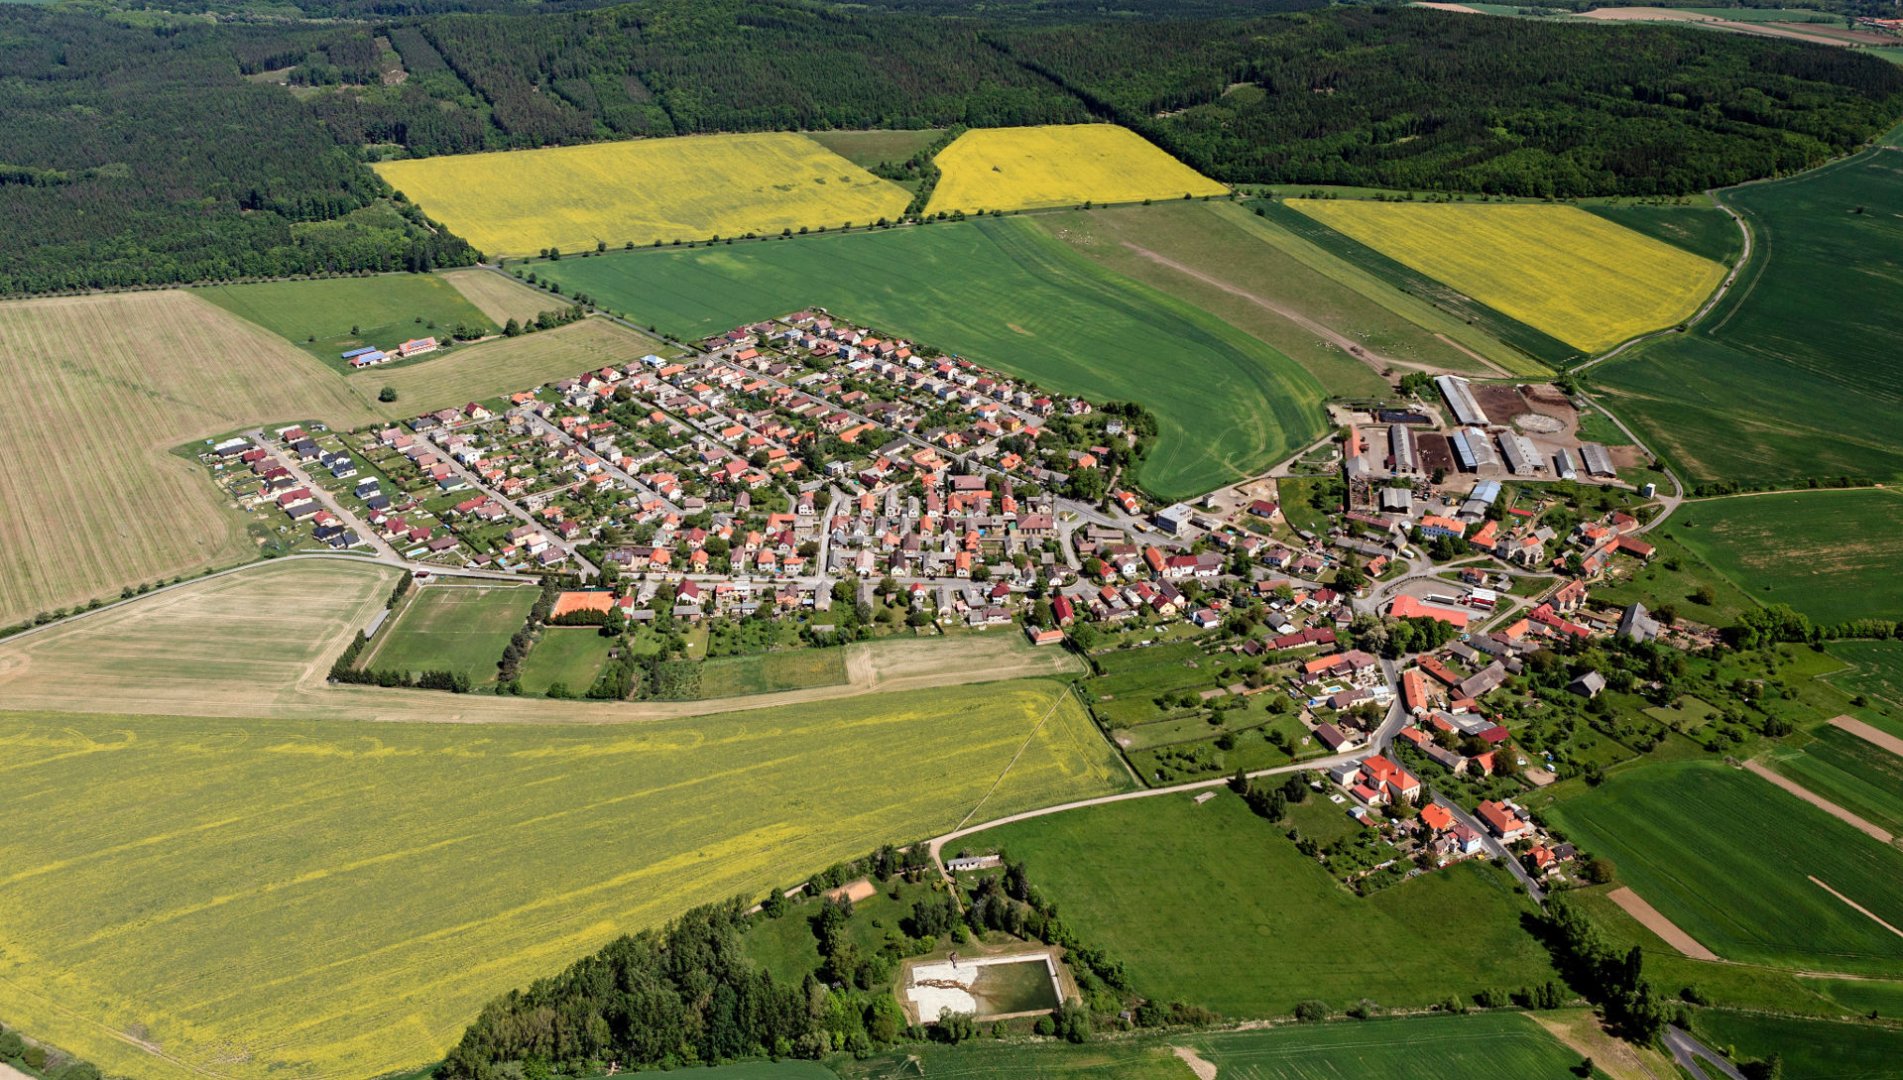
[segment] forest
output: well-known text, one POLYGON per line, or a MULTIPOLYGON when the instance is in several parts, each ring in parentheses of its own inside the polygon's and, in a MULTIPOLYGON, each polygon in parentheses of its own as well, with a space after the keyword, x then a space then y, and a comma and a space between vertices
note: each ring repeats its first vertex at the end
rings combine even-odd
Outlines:
POLYGON ((420 15, 335 0, 360 22, 100 14, 0 3, 0 207, 13 242, 0 249, 0 294, 467 264, 478 254, 396 197, 365 164, 378 156, 440 154, 718 131, 985 126, 1113 120, 1137 130, 1210 176, 1232 183, 1338 183, 1531 195, 1678 194, 1804 168, 1860 144, 1903 115, 1903 69, 1847 50, 1640 24, 1580 26, 1383 7, 1310 8, 1315 0, 1143 0, 1116 17, 1087 13, 1069 0, 1026 0, 993 9, 956 0, 889 0, 885 7, 843 7, 806 0, 662 0, 600 8, 548 4, 527 15, 503 0, 471 0, 489 10, 420 15), (1149 18, 1176 11, 1247 13, 1195 19, 1149 18))

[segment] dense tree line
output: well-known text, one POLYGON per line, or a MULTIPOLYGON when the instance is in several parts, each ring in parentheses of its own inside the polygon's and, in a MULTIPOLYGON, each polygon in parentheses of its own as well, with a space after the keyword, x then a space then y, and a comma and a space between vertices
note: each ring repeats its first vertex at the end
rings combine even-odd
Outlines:
POLYGON ((1762 39, 1663 27, 1569 25, 1527 20, 1458 18, 1417 8, 1338 8, 1327 12, 1221 23, 1100 24, 1034 28, 992 36, 1015 57, 1065 83, 1101 113, 1136 129, 1203 171, 1229 182, 1334 183, 1543 196, 1678 194, 1798 170, 1853 148, 1894 122, 1903 104, 1903 71, 1848 49, 1792 47, 1762 39))
POLYGON ((302 273, 413 269, 472 261, 465 242, 430 229, 418 210, 389 201, 387 186, 313 120, 308 109, 281 89, 239 79, 235 49, 240 43, 268 56, 270 48, 252 39, 269 31, 203 25, 140 27, 25 5, 0 5, 0 202, 8 242, 0 245, 0 294, 115 287, 302 273))

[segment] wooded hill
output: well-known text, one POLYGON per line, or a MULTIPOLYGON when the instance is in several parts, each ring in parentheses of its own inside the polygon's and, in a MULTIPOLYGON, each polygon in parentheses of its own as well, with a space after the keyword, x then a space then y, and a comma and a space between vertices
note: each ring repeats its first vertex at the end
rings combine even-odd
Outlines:
MULTIPOLYGON (((1015 4, 981 15, 965 3, 897 0, 905 10, 836 7, 804 0, 649 0, 640 4, 529 14, 477 12, 338 22, 208 22, 140 11, 138 19, 0 3, 0 210, 12 242, 0 247, 0 294, 314 272, 415 268, 468 262, 476 253, 399 202, 363 163, 372 151, 426 155, 716 131, 1014 125, 1111 119, 1133 127, 1213 177, 1230 182, 1334 183, 1548 195, 1680 193, 1806 167, 1861 143, 1903 115, 1903 70, 1848 50, 1658 26, 1578 26, 1397 8, 1334 8, 1245 17, 1171 19, 1082 16, 1068 0, 1015 4), (267 73, 295 84, 305 99, 257 79, 267 73)), ((1307 7, 1315 0, 1189 0, 1188 11, 1307 7)), ((1168 0, 1142 0, 1138 17, 1170 11, 1168 0)))

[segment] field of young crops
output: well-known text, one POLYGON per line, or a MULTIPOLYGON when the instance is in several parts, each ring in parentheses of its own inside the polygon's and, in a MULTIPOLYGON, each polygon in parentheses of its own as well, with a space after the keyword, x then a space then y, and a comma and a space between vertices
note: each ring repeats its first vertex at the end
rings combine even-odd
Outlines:
MULTIPOLYGON (((0 1016, 120 1074, 166 1079, 208 1072, 239 1079, 365 1076, 426 1063, 446 1049, 487 998, 555 970, 620 933, 655 924, 696 903, 788 884, 837 859, 947 829, 980 804, 997 814, 1116 790, 1127 782, 1107 746, 1059 681, 1027 680, 651 723, 591 727, 318 722, 0 713, 0 819, 0 1016)), ((433 694, 443 714, 456 711, 455 695, 433 694)))
POLYGON ((1534 204, 1424 203, 1293 199, 1288 206, 1531 327, 1590 354, 1639 334, 1670 326, 1690 316, 1722 281, 1724 266, 1574 207, 1534 204))
POLYGON ((1026 219, 1000 219, 667 252, 639 252, 537 263, 530 269, 639 322, 688 340, 813 305, 1038 381, 1049 388, 1102 400, 1137 400, 1157 415, 1160 435, 1138 475, 1145 487, 1168 499, 1191 495, 1255 474, 1323 433, 1322 388, 1306 371, 1267 345, 1203 311, 1085 260, 1026 219))
POLYGON ((1105 124, 976 129, 965 132, 934 158, 940 173, 925 212, 1012 210, 1097 203, 1133 202, 1226 194, 1227 188, 1195 171, 1125 127, 1105 124))
POLYGON ((1669 524, 1675 537, 1736 585, 1762 603, 1785 603, 1825 625, 1863 617, 1895 617, 1903 607, 1903 496, 1889 489, 1856 489, 1767 494, 1686 503, 1669 524))
POLYGON ((490 256, 531 254, 552 246, 571 253, 605 244, 614 247, 757 233, 777 234, 784 228, 869 224, 882 217, 896 218, 910 201, 908 193, 799 134, 770 132, 643 140, 383 162, 375 166, 380 175, 436 219, 490 256))
POLYGON ((1692 482, 1790 483, 1849 475, 1885 479, 1903 475, 1903 447, 1893 434, 1903 402, 1903 367, 1889 361, 1903 345, 1903 329, 1888 315, 1903 303, 1903 156, 1894 150, 1876 149, 1789 179, 1728 190, 1721 197, 1746 217, 1755 237, 1754 255, 1725 300, 1689 334, 1649 344, 1594 371, 1594 379, 1652 448, 1680 466, 1692 482))
POLYGON ((1805 970, 1893 974, 1903 962, 1903 939, 1829 892, 1839 892, 1893 925, 1903 924, 1903 901, 1893 884, 1903 878, 1903 852, 1882 844, 1763 780, 1714 761, 1656 764, 1617 773, 1601 785, 1543 810, 1583 848, 1612 858, 1621 879, 1680 928, 1724 959, 1805 970))

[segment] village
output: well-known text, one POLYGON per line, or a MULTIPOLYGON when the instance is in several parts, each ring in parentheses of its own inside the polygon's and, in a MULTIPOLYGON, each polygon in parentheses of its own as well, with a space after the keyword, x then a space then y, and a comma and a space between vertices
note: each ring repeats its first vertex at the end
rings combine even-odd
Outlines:
MULTIPOLYGON (((301 423, 214 440, 201 459, 241 508, 276 525, 273 550, 346 549, 430 572, 562 581, 554 619, 616 610, 626 622, 776 620, 802 630, 781 643, 831 643, 838 601, 878 605, 886 633, 1021 632, 1030 643, 1089 656, 1094 675, 1080 684, 1099 723, 1150 785, 1313 761, 1325 802, 1367 832, 1315 850, 1361 890, 1473 856, 1509 860, 1529 886, 1574 872, 1572 846, 1546 838, 1513 799, 1582 767, 1574 740, 1521 740, 1492 701, 1542 651, 1618 639, 1700 645, 1701 627, 1664 624, 1641 607, 1592 605, 1591 584, 1654 557, 1643 522, 1657 511, 1651 487, 1630 488, 1605 447, 1577 439, 1578 415, 1553 387, 1479 386, 1443 375, 1410 401, 1339 411, 1340 433, 1277 471, 1185 503, 1157 504, 1123 481, 1152 423, 1138 410, 1063 395, 814 309, 735 328, 690 348, 357 432, 301 423)), ((1568 690, 1589 701, 1605 683, 1591 672, 1568 690)))

